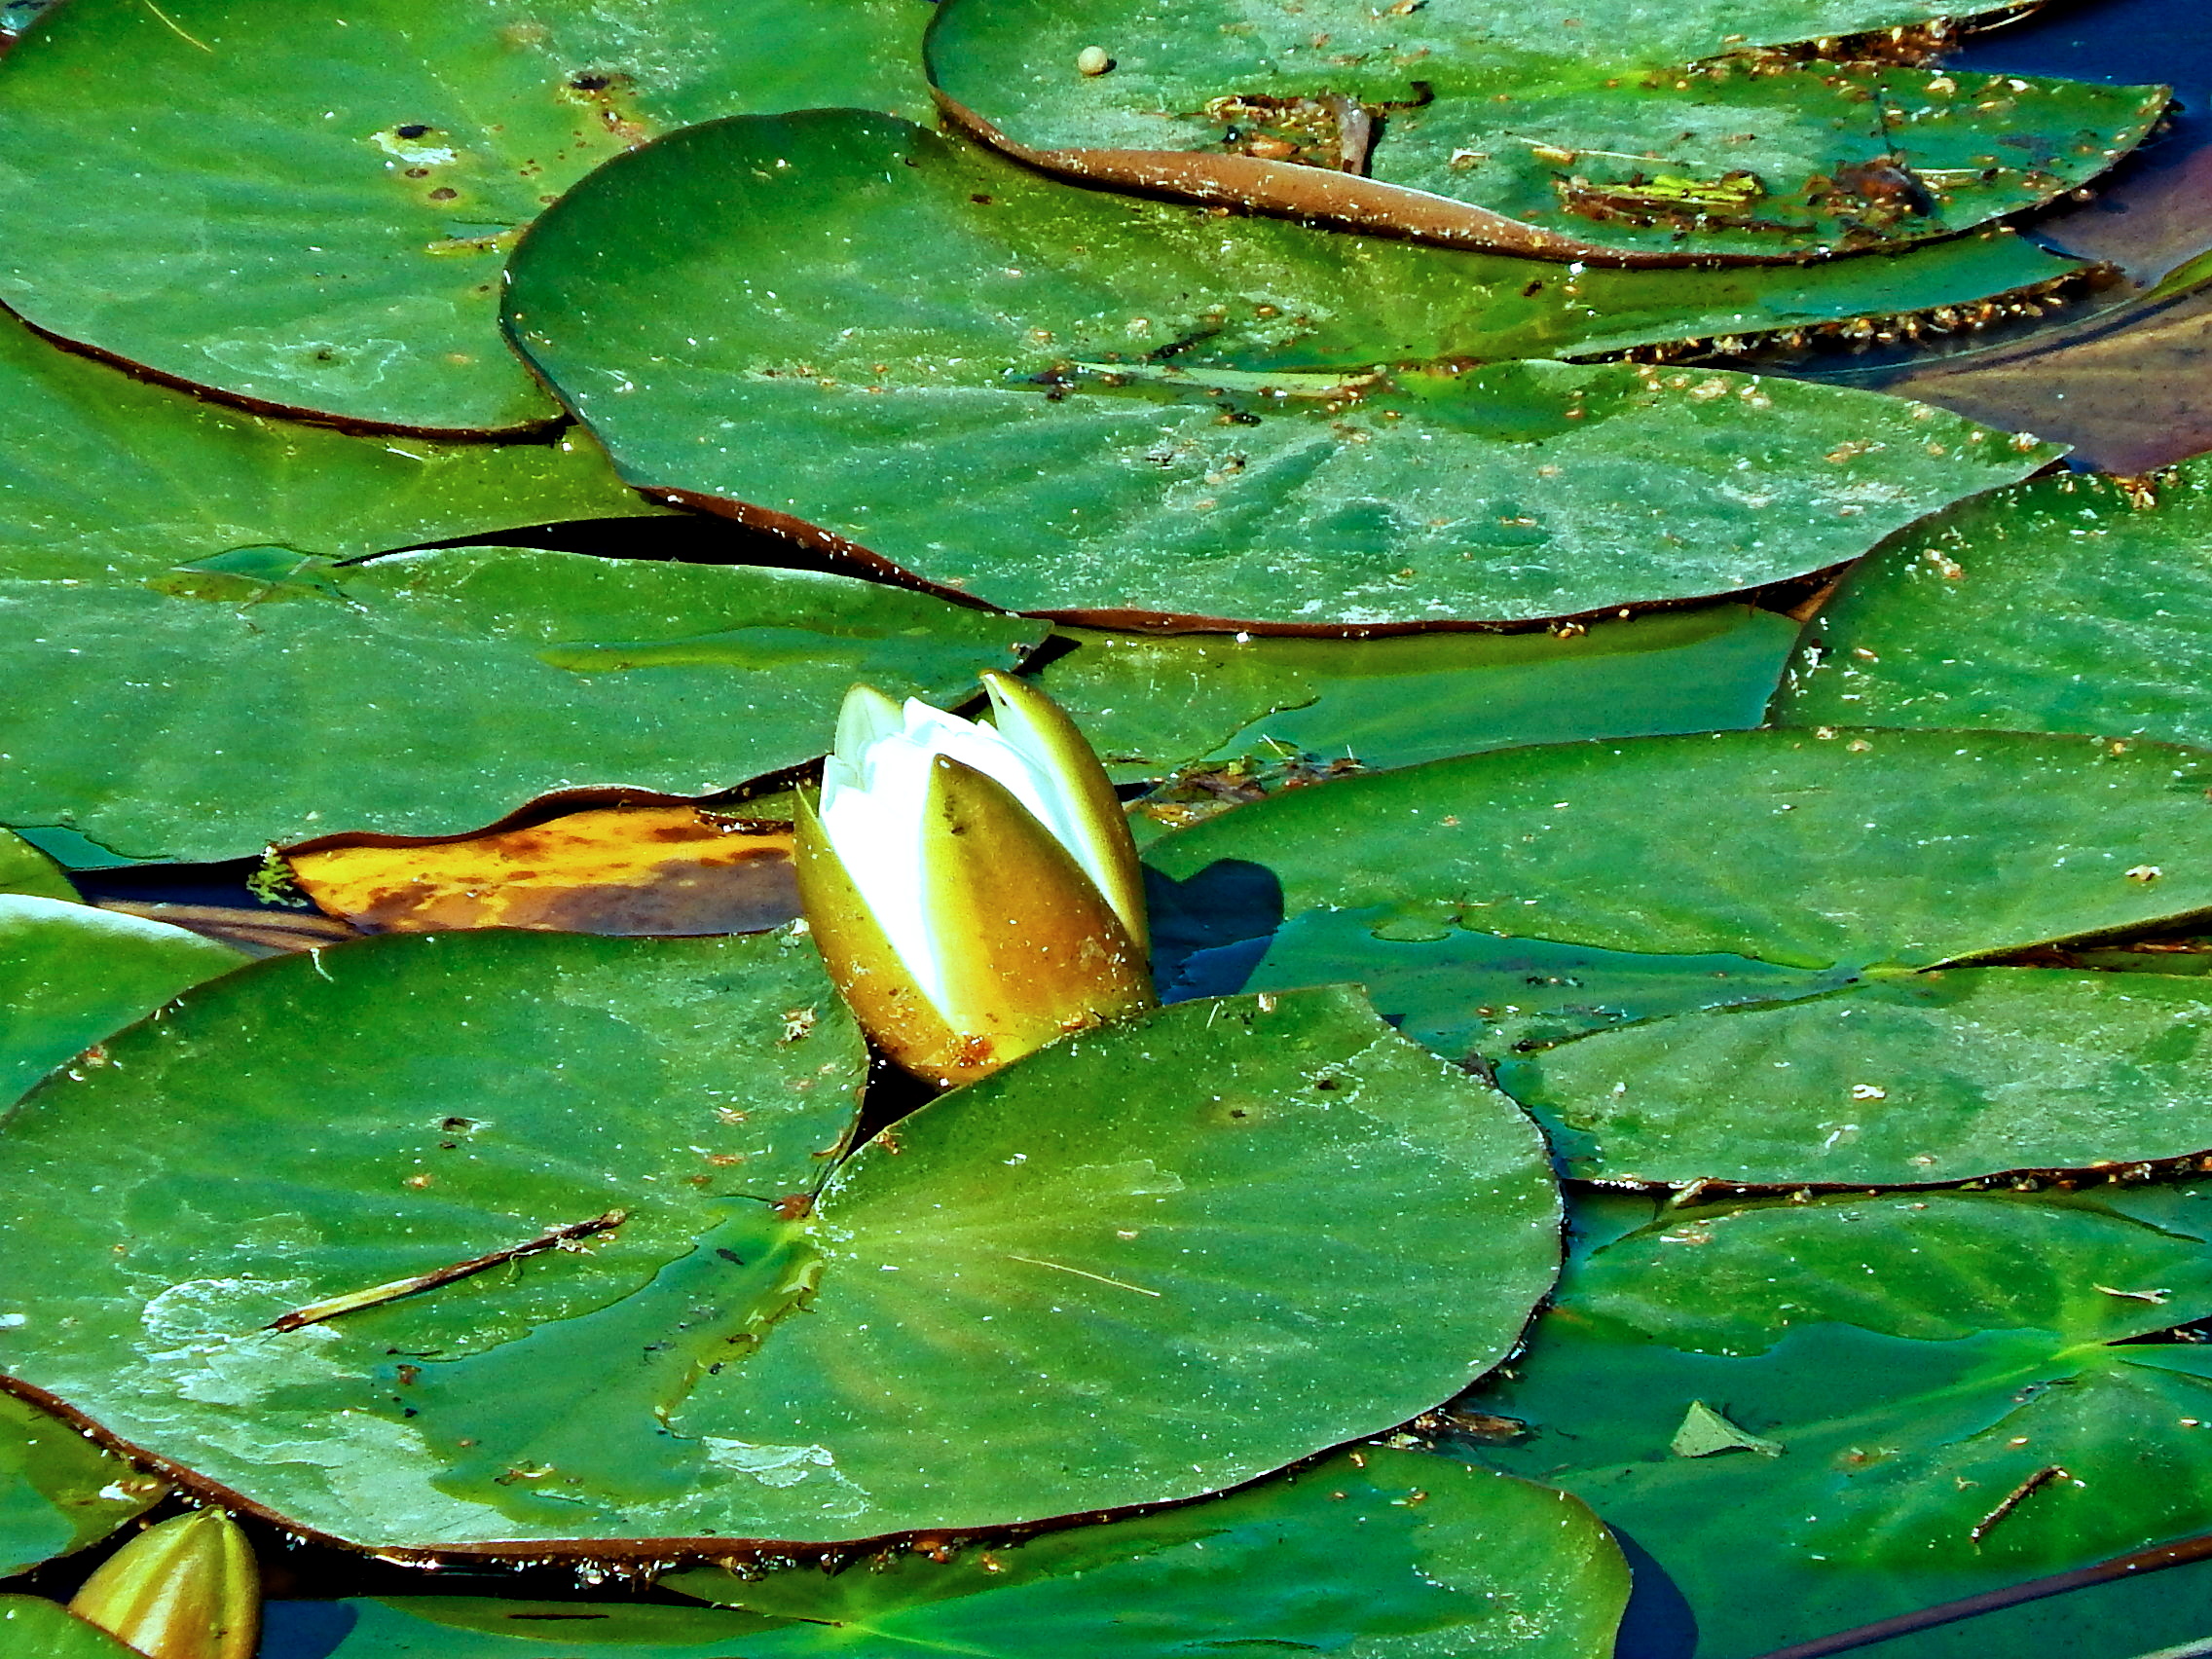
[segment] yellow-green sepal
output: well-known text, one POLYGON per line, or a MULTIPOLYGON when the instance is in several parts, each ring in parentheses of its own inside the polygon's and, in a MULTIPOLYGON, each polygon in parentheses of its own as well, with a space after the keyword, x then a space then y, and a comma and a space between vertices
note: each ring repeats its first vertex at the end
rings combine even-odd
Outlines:
POLYGON ((166 1521, 141 1532, 95 1569, 71 1602, 68 1610, 151 1659, 252 1659, 258 1644, 261 1596, 258 1568, 250 1544, 234 1521, 220 1510, 204 1510, 166 1521))
POLYGON ((1075 826, 1101 875, 1104 894, 1139 951, 1149 948, 1142 869, 1125 812, 1102 764, 1073 719, 1036 685, 1001 672, 986 671, 980 677, 993 704, 995 723, 1002 732, 1027 740, 1025 748, 1050 761, 1058 781, 1076 810, 1075 826))
POLYGON ((1146 959, 1112 904, 1058 840, 997 780, 947 756, 934 759, 921 829, 924 913, 941 979, 942 1014, 965 1041, 957 1075, 962 1081, 985 1074, 1065 1034, 1155 1005, 1146 959))

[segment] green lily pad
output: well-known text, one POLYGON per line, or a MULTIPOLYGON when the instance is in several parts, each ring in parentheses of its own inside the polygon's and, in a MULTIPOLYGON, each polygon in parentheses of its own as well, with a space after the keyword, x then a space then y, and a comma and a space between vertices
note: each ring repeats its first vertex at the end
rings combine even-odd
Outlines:
POLYGON ((2212 1094, 2199 1050, 2212 1033, 2212 1004, 2200 980, 2153 973, 1965 968, 1905 974, 1871 973, 1845 989, 1807 1001, 1702 1010, 1504 1060, 1499 1082, 1584 1151, 1568 1160, 1575 1171, 1682 1183, 1703 1177, 1744 1183, 1947 1181, 2012 1169, 2069 1167, 2189 1155, 2212 1148, 2212 1094))
POLYGON ((663 1577, 660 1586, 741 1610, 433 1597, 273 1606, 271 1628, 353 1620, 327 1659, 500 1659, 539 1655, 554 1629, 564 1652, 617 1648, 640 1659, 792 1659, 814 1655, 891 1656, 953 1650, 980 1658, 1162 1659, 1229 1641, 1389 1656, 1433 1654, 1440 1640, 1468 1659, 1608 1659, 1628 1584, 1616 1544, 1576 1498, 1426 1454, 1373 1448, 1189 1507, 959 1552, 948 1564, 890 1553, 832 1576, 805 1567, 747 1578, 709 1569, 663 1577))
POLYGON ((2212 1213, 2149 1226, 2083 1198, 1926 1193, 1678 1212, 1596 1249, 1576 1263, 1511 1379, 1490 1382, 1456 1408, 1522 1423, 1526 1432, 1479 1451, 1481 1461, 1576 1492, 1651 1555, 1687 1597, 1705 1656, 1731 1659, 2200 1531, 2212 1490, 2212 1368, 2194 1344, 2136 1340, 2212 1313, 2212 1213), (1673 1444, 1690 1401, 1704 1401, 1781 1451, 1684 1456, 1673 1444))
POLYGON ((1588 738, 1757 726, 1798 629, 1785 617, 1739 604, 1597 623, 1576 635, 1438 633, 1353 643, 1278 637, 1158 636, 1064 630, 1080 648, 1046 665, 1037 680, 1077 720, 1111 771, 1123 780, 1156 777, 1185 766, 1272 752, 1354 757, 1371 768, 1392 767, 1495 748, 1588 738))
POLYGON ((37 846, 11 831, 0 830, 0 895, 19 895, 73 903, 78 895, 59 865, 37 846))
POLYGON ((913 0, 689 0, 606 13, 524 0, 458 8, 427 0, 365 0, 342 17, 246 0, 91 0, 43 18, 0 67, 0 298, 48 331, 252 405, 418 430, 508 431, 545 424, 558 411, 499 343, 495 323, 502 256, 544 205, 603 160, 676 126, 744 111, 840 104, 911 110, 924 101, 914 59, 929 9, 913 0))
POLYGON ((1101 183, 1160 189, 1520 252, 1674 264, 1699 259, 1802 260, 1946 235, 2052 200, 2095 177, 2141 140, 2167 105, 2166 90, 1976 74, 1956 76, 1896 59, 1896 44, 1837 62, 1838 35, 1938 24, 1946 14, 1924 0, 1801 0, 1750 8, 1734 0, 1653 8, 1633 0, 1577 4, 1572 18, 1501 0, 1418 0, 1382 9, 1363 0, 1310 0, 1292 13, 1265 0, 1202 0, 1163 9, 1145 0, 946 0, 928 36, 930 76, 956 119, 1033 163, 1101 183))
POLYGON ((42 1225, 0 1227, 0 1283, 20 1322, 0 1331, 0 1364, 100 1424, 301 1528, 381 1547, 542 1555, 545 1540, 865 1537, 928 1527, 971 1528, 1202 1494, 1408 1419, 1504 1356, 1556 1271, 1558 1198, 1536 1130, 1511 1102, 1387 1030, 1351 990, 1185 1005, 1070 1038, 926 1108, 842 1164, 813 1204, 785 1200, 839 1130, 861 1054, 805 945, 772 935, 706 944, 493 934, 388 938, 243 971, 109 1045, 117 1065, 34 1091, 0 1133, 0 1192, 42 1225), (395 1301, 361 1294, 617 1210, 629 1217, 581 1255, 556 1251, 395 1301), (301 1324, 299 1311, 338 1301, 358 1309, 301 1324))
POLYGON ((226 945, 165 923, 47 898, 0 895, 0 1104, 12 1101, 48 1072, 195 985, 240 967, 249 958, 226 945))
POLYGON ((965 1550, 947 1567, 908 1554, 831 1577, 800 1570, 749 1579, 712 1569, 664 1577, 663 1588, 798 1623, 760 1652, 855 1653, 955 1650, 980 1655, 1146 1659, 1231 1641, 1389 1655, 1429 1653, 1444 1640, 1455 1654, 1608 1657, 1629 1586, 1617 1546, 1577 1499, 1519 1481, 1464 1477, 1464 1466, 1425 1453, 1373 1447, 1183 1508, 1099 1526, 1039 1534, 1010 1546, 965 1550))
MULTIPOLYGON (((1538 617, 1730 591, 1852 558, 1925 512, 2043 466, 2058 452, 1896 399, 1722 372, 1463 358, 1596 348, 1566 307, 1608 316, 1596 275, 1343 235, 1078 191, 887 117, 817 112, 723 122, 683 132, 602 169, 546 216, 513 263, 508 321, 519 346, 639 485, 680 492, 879 570, 888 565, 1005 608, 1104 622, 1159 616, 1322 627, 1538 617)), ((1613 282, 1665 282, 1673 274, 1618 273, 1613 282)))
POLYGON ((61 825, 129 857, 225 859, 343 829, 437 835, 479 828, 546 791, 604 785, 704 794, 823 753, 837 697, 857 679, 942 702, 963 695, 980 669, 1011 666, 1046 628, 877 584, 812 572, 466 547, 337 567, 276 549, 249 550, 145 579, 0 583, 0 676, 14 688, 0 729, 11 763, 0 775, 0 821, 61 825))
POLYGON ((2190 751, 1996 733, 1746 732, 1511 751, 1296 790, 1159 840, 1149 851, 1171 915, 1225 880, 1270 888, 1279 927, 1255 914, 1250 942, 1212 940, 1249 990, 1355 978, 1410 1035, 1496 1078, 1551 1125, 1573 1174, 1620 1180, 1898 1183, 2176 1156, 2212 1146, 2212 1096, 2191 1056, 2212 1009, 2188 978, 1954 964, 2191 917, 2212 902, 2212 808, 2205 807, 2205 757, 2190 751))
POLYGON ((621 484, 595 444, 575 435, 549 444, 458 445, 420 439, 365 438, 246 415, 134 379, 115 368, 57 349, 0 313, 0 404, 9 414, 0 433, 0 576, 86 578, 116 571, 145 571, 248 545, 279 544, 338 558, 550 522, 660 514, 621 484))
POLYGON ((0 1594, 0 1655, 8 1659, 143 1659, 136 1651, 97 1627, 74 1616, 58 1604, 37 1597, 0 1594))
POLYGON ((2204 556, 2212 541, 2212 458, 2206 456, 2133 488, 2088 474, 2035 481, 1967 503, 1900 537, 1854 571, 1806 632, 1807 651, 1786 681, 1773 709, 1778 723, 2003 728, 2212 744, 2212 574, 2204 556))
POLYGON ((169 1491, 166 1483, 94 1447, 75 1429, 24 1401, 0 1393, 0 1580, 90 1545, 146 1510, 169 1491))

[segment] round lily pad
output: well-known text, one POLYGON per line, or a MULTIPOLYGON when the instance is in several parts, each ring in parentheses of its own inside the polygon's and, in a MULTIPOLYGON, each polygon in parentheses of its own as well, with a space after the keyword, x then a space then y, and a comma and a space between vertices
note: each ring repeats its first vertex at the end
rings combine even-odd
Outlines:
POLYGON ((911 110, 924 99, 915 56, 929 8, 915 0, 680 0, 609 11, 520 0, 456 7, 433 0, 364 0, 342 15, 248 0, 89 0, 43 17, 0 66, 0 291, 15 310, 53 333, 257 407, 417 430, 511 431, 548 424, 559 412, 498 342, 496 323, 501 259, 543 205, 606 158, 683 124, 751 110, 837 105, 911 110))
POLYGON ((45 853, 25 839, 8 830, 0 830, 0 894, 30 896, 63 902, 75 902, 77 892, 59 866, 45 853))
POLYGON ((976 1527, 1203 1494, 1412 1418, 1509 1352, 1556 1271, 1558 1196, 1536 1129, 1510 1101, 1389 1031, 1350 990, 1189 1004, 1067 1039, 896 1124, 813 1192, 846 1121, 860 1051, 804 940, 643 941, 493 933, 389 937, 244 970, 110 1045, 115 1066, 48 1084, 0 1131, 0 1191, 42 1224, 0 1227, 0 1365, 102 1428, 292 1526, 385 1549, 605 1556, 612 1539, 855 1538, 924 1527, 976 1527))
POLYGON ((2212 455, 2139 481, 2071 474, 1993 492, 1915 528, 1856 569, 1807 629, 1805 646, 1774 705, 1777 723, 1966 727, 2067 732, 2203 745, 2212 742, 2212 704, 2202 689, 2212 671, 2212 579, 2203 553, 2212 540, 2212 455))
POLYGON ((1579 1501, 1560 1493, 1420 1452, 1370 1448, 1165 1513, 940 1552, 946 1560, 888 1551, 832 1575, 807 1566, 745 1577, 705 1569, 661 1578, 660 1587, 723 1604, 715 1608, 445 1596, 271 1604, 266 1621, 273 1654, 291 1654, 288 1639, 319 1659, 542 1659, 548 1630, 557 1630, 563 1654, 619 1653, 625 1659, 855 1659, 950 1649, 981 1659, 1172 1659, 1209 1645, 1258 1642, 1391 1659, 1420 1659, 1445 1642, 1459 1659, 1609 1659, 1629 1583, 1617 1544, 1579 1501))
POLYGON ((1694 0, 1657 8, 1633 0, 1578 0, 1571 16, 1508 0, 1310 0, 1294 11, 1250 0, 1191 0, 1167 8, 1138 0, 946 0, 929 34, 930 75, 952 116, 1025 160, 1096 182, 1162 190, 1561 259, 1673 264, 1711 259, 1801 260, 1938 237, 2050 201, 2104 171, 2148 132, 2166 105, 2166 89, 1943 72, 1927 62, 1947 12, 1923 0, 1825 0, 1747 6, 1740 0, 1694 0))
POLYGON ((1350 756, 1369 767, 1390 767, 1491 749, 1586 738, 1758 725, 1797 629, 1787 617, 1732 603, 1598 623, 1579 633, 1434 633, 1355 643, 1261 636, 1117 634, 1076 629, 1059 631, 1079 647, 1044 666, 1038 682, 1075 718, 1109 767, 1124 779, 1158 777, 1190 765, 1300 751, 1326 761, 1350 756))
POLYGON ((573 431, 553 442, 490 445, 359 436, 237 412, 55 347, 0 313, 0 404, 9 414, 0 430, 0 576, 46 579, 88 578, 120 571, 148 573, 243 547, 281 545, 304 555, 343 558, 560 521, 665 514, 623 486, 595 443, 573 431))
POLYGON ((134 1650, 101 1629, 76 1617, 58 1604, 35 1596, 0 1595, 0 1654, 7 1659, 143 1659, 134 1650))
POLYGON ((1609 1659, 1627 1589, 1627 1570, 1614 1542, 1576 1498, 1422 1452, 1372 1447, 1289 1472, 1218 1498, 1099 1526, 1040 1533, 1011 1544, 965 1547, 944 1565, 914 1554, 894 1555, 833 1576, 802 1569, 748 1578, 709 1569, 663 1577, 661 1587, 787 1622, 748 1642, 760 1655, 862 1653, 908 1644, 983 1655, 1162 1659, 1229 1641, 1325 1650, 1346 1646, 1385 1659, 1448 1650, 1470 1659, 1609 1659))
POLYGON ((603 168, 547 215, 513 261, 508 319, 518 345, 639 485, 680 492, 873 570, 896 569, 1009 609, 1104 621, 1170 618, 1312 629, 1549 616, 1732 591, 1853 558, 1932 509, 2039 469, 2059 452, 1894 398, 1821 385, 1638 364, 1489 359, 1590 348, 1578 316, 1607 316, 1605 293, 1554 268, 1117 199, 1051 183, 998 159, 885 117, 817 112, 726 121, 682 132, 603 168))

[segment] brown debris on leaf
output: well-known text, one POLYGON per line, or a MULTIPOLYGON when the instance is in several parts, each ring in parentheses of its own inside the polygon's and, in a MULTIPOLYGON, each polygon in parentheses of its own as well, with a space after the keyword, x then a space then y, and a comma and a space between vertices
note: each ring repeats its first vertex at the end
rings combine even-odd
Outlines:
POLYGON ((368 933, 410 932, 502 927, 623 936, 707 936, 761 931, 783 925, 798 915, 789 826, 686 805, 594 808, 525 828, 498 830, 467 838, 428 843, 331 846, 287 855, 294 879, 321 909, 368 933))
POLYGON ((1366 769, 1358 759, 1347 756, 1327 760, 1296 752, 1272 756, 1245 756, 1221 764, 1191 767, 1173 775, 1132 805, 1131 811, 1170 830, 1185 829, 1235 808, 1284 791, 1345 777, 1366 769))
POLYGON ((1374 123, 1367 106, 1343 95, 1285 97, 1253 94, 1217 97, 1205 105, 1204 116, 1225 126, 1224 143, 1231 153, 1364 175, 1375 135, 1374 123))

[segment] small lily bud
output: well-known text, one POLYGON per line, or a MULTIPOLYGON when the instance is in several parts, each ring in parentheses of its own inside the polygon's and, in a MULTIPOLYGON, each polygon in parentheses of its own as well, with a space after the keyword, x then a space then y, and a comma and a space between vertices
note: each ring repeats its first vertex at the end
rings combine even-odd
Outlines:
POLYGON ((911 699, 902 708, 868 686, 855 686, 840 713, 835 750, 827 761, 819 806, 801 804, 795 872, 813 936, 841 992, 868 1032, 897 1062, 941 1083, 970 1082, 1073 1030, 1151 1006, 1140 869, 1123 812, 1101 766, 1067 715, 1033 687, 1005 676, 985 675, 996 724, 977 724, 911 699))
POLYGON ((152 1659, 252 1659, 259 1637, 260 1588, 257 1564, 245 1536, 230 1517, 217 1510, 203 1510, 151 1527, 119 1550, 93 1572, 69 1604, 69 1610, 152 1659))

